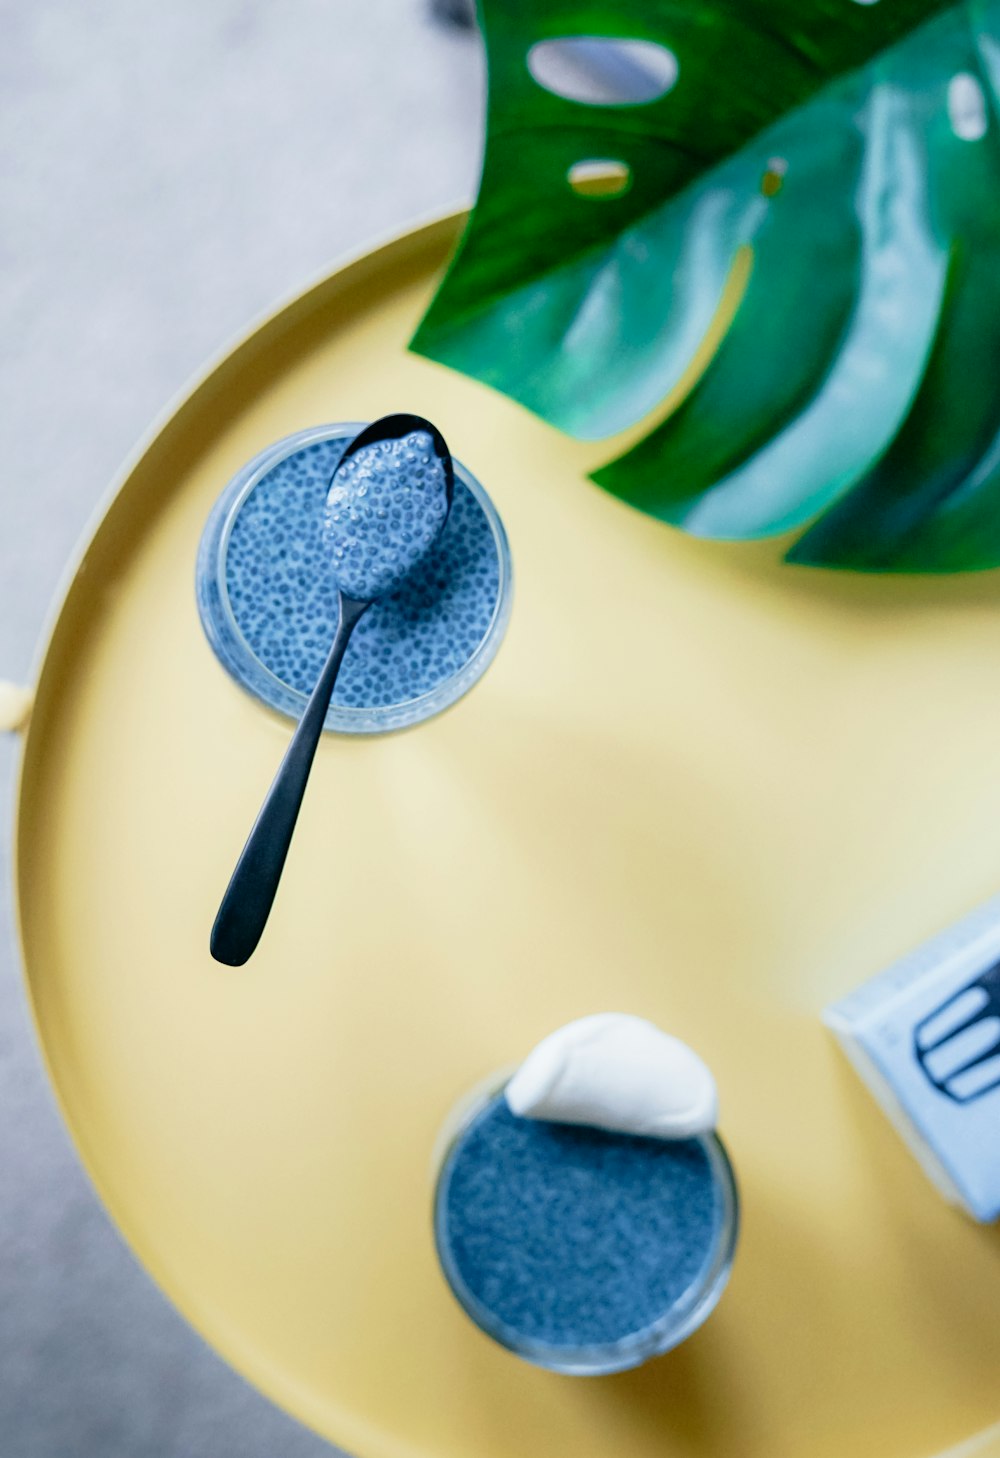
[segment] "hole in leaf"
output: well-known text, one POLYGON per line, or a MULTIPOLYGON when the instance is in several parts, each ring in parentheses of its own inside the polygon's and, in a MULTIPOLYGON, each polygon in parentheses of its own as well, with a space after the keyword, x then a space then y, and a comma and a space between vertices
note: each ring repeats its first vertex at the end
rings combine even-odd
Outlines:
POLYGON ((877 3, 877 0, 855 0, 855 4, 856 3, 863 5, 871 5, 877 3))
POLYGON ((596 198, 611 198, 619 196, 628 190, 632 179, 631 169, 624 162, 608 159, 589 159, 572 164, 567 173, 567 179, 572 189, 581 196, 596 198))
POLYGON ((557 96, 591 105, 629 105, 648 103, 663 96, 675 85, 679 72, 677 59, 669 49, 654 42, 582 36, 539 41, 529 51, 527 61, 529 71, 539 85, 557 96))
POLYGON ((788 169, 788 162, 782 157, 773 157, 768 160, 766 168, 761 181, 761 191, 765 197, 772 198, 780 192, 788 169))
POLYGON ((968 141, 977 141, 984 137, 988 128, 988 116, 986 100, 981 83, 971 73, 958 73, 950 80, 947 100, 949 117, 953 131, 958 138, 968 141))

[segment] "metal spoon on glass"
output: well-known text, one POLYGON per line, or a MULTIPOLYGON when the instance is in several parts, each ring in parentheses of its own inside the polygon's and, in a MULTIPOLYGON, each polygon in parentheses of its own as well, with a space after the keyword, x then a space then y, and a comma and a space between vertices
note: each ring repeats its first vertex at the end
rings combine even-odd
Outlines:
POLYGON ((244 964, 256 948, 272 906, 341 664, 355 626, 373 602, 395 591, 432 548, 447 519, 454 492, 453 461, 441 433, 427 420, 411 414, 392 414, 375 421, 354 438, 335 469, 327 497, 325 530, 330 550, 331 574, 339 596, 339 622, 331 649, 240 856, 220 906, 211 934, 211 956, 232 967, 244 964))

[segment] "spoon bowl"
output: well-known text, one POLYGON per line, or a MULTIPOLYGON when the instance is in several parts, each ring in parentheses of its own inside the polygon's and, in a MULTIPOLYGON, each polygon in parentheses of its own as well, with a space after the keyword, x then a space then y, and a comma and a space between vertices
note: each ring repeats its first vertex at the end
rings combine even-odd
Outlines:
POLYGON ((451 509, 454 493, 454 466, 441 431, 421 417, 405 414, 383 417, 359 433, 344 453, 334 473, 327 498, 326 532, 332 555, 332 572, 341 593, 358 601, 371 602, 392 592, 416 568, 436 541, 451 509))

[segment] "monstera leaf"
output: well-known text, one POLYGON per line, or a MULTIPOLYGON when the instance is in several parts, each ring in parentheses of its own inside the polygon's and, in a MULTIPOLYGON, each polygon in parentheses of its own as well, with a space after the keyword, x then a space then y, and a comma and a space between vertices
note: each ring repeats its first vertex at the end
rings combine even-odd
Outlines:
POLYGON ((414 349, 499 388, 568 433, 594 440, 638 427, 639 440, 595 473, 599 484, 634 506, 698 535, 739 540, 805 528, 787 555, 796 562, 869 570, 954 571, 1000 566, 1000 0, 878 0, 482 0, 490 79, 487 141, 480 195, 460 249, 413 342, 414 349), (583 35, 655 42, 676 57, 676 80, 661 98, 641 104, 595 105, 557 95, 535 80, 528 62, 540 43, 583 35), (629 185, 612 196, 574 190, 581 162, 612 161, 629 185))

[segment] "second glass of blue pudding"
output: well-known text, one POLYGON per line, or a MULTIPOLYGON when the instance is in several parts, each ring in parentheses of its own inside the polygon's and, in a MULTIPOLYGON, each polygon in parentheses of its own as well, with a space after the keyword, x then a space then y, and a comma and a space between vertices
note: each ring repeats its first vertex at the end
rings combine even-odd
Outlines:
MULTIPOLYGON (((212 510, 201 539, 196 570, 197 601, 203 626, 217 657, 236 681, 269 706, 294 718, 300 717, 336 632, 338 607, 324 528, 326 497, 335 466, 364 423, 347 422, 305 429, 275 443, 254 457, 228 484, 212 510)), ((329 730, 370 735, 410 727, 450 706, 476 683, 496 655, 509 619, 512 591, 511 554, 503 525, 482 484, 456 459, 454 497, 449 518, 434 549, 399 591, 375 603, 357 625, 345 657, 324 726, 329 730)))
POLYGON ((715 1133, 677 1140, 657 1139, 519 1117, 510 1111, 501 1088, 467 1110, 444 1155, 435 1192, 434 1229, 440 1265, 457 1300, 481 1330, 517 1355, 539 1366, 568 1375, 606 1375, 635 1367, 681 1343, 703 1323, 717 1304, 731 1272, 739 1225, 738 1189, 726 1150, 715 1133))

